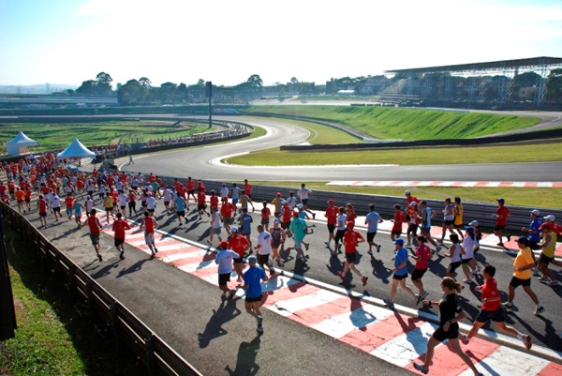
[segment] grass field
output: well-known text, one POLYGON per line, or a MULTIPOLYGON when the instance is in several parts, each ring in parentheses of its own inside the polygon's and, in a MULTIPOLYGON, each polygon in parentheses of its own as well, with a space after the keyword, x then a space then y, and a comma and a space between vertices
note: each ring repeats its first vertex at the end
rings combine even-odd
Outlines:
POLYGON ((111 332, 104 326, 93 326, 87 314, 88 310, 85 304, 74 305, 70 300, 68 291, 59 284, 51 277, 42 276, 42 266, 36 260, 31 251, 22 246, 23 240, 16 237, 8 226, 4 226, 6 244, 18 326, 15 338, 0 343, 0 375, 145 375, 147 370, 127 351, 119 351, 114 344, 111 332))
POLYGON ((344 164, 389 164, 412 165, 486 163, 505 163, 528 162, 562 161, 562 140, 555 140, 548 144, 548 152, 537 152, 541 147, 535 144, 523 145, 510 145, 470 147, 415 148, 407 149, 392 149, 372 151, 312 152, 303 152, 281 151, 276 148, 261 151, 228 159, 228 163, 250 166, 321 165, 344 164))
POLYGON ((481 136, 529 127, 538 123, 540 119, 535 117, 522 117, 503 115, 432 110, 422 110, 399 108, 367 107, 352 106, 256 106, 243 111, 247 114, 261 112, 308 117, 337 123, 351 127, 378 138, 384 139, 403 140, 461 139, 481 136))
MULTIPOLYGON (((473 188, 441 187, 422 187, 410 188, 388 187, 365 187, 331 186, 326 185, 325 182, 306 182, 306 186, 313 191, 316 190, 338 192, 358 193, 374 195, 393 196, 400 197, 398 203, 402 202, 404 198, 404 191, 407 189, 415 196, 421 199, 443 200, 448 197, 452 198, 458 195, 464 202, 479 203, 485 203, 496 204, 496 199, 499 197, 505 198, 507 206, 523 206, 537 208, 562 208, 562 189, 556 188, 486 188, 479 187, 473 188)), ((251 182, 255 185, 260 185, 290 187, 297 191, 300 187, 298 183, 284 182, 251 182)))

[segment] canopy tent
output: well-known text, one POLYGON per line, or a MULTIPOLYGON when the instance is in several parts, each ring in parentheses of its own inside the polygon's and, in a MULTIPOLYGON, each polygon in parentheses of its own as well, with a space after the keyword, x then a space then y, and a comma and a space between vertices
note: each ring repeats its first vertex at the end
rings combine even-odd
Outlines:
POLYGON ((71 158, 75 157, 84 158, 95 158, 97 154, 87 149, 76 137, 67 148, 56 156, 58 159, 71 158))
POLYGON ((37 146, 38 142, 31 139, 22 132, 20 131, 16 137, 6 143, 7 149, 7 155, 17 155, 24 154, 28 153, 27 146, 37 146))

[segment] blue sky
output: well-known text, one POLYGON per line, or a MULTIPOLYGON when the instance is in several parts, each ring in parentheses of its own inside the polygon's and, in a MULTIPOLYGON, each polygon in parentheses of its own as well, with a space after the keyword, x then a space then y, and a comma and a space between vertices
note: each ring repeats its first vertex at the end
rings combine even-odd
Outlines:
POLYGON ((298 80, 322 83, 331 78, 363 76, 381 74, 383 70, 546 56, 562 57, 562 1, 407 0, 382 2, 373 0, 286 0, 282 1, 244 0, 157 0, 0 0, 0 85, 20 85, 53 83, 77 85, 103 71, 109 73, 115 81, 123 83, 132 78, 148 77, 155 86, 165 82, 193 84, 200 78, 221 85, 232 85, 245 81, 251 74, 259 74, 265 83, 286 82, 295 76, 298 80))

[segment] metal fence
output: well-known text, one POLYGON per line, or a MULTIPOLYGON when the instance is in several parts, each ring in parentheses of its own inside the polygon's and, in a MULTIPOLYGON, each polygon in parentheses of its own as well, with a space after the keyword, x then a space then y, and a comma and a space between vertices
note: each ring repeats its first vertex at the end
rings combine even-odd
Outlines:
POLYGON ((83 299, 87 302, 92 319, 98 319, 110 326, 118 346, 124 344, 144 363, 148 370, 150 375, 202 375, 194 367, 168 345, 145 324, 106 290, 44 237, 29 221, 3 202, 0 206, 4 219, 4 223, 12 227, 21 238, 26 239, 26 247, 35 250, 41 259, 46 272, 60 278, 69 288, 70 295, 74 299, 83 299))

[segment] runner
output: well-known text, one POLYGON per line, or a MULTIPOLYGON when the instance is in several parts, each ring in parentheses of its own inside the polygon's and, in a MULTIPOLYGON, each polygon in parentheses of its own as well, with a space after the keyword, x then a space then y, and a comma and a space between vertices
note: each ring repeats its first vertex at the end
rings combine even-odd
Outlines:
POLYGON ((328 239, 325 243, 328 249, 331 249, 330 246, 331 241, 334 239, 334 233, 337 222, 337 218, 339 214, 339 208, 334 205, 334 200, 330 199, 327 202, 328 205, 325 212, 325 216, 327 221, 328 235, 328 239))
POLYGON ((57 223, 59 219, 60 216, 62 219, 61 208, 61 200, 57 193, 55 191, 52 196, 51 201, 52 209, 57 223))
POLYGON ((275 275, 275 271, 273 267, 269 263, 269 258, 272 251, 271 243, 272 241, 272 237, 270 233, 264 229, 264 225, 258 225, 257 227, 258 233, 257 244, 255 248, 257 252, 257 257, 259 266, 263 269, 265 264, 270 271, 270 277, 273 277, 275 275))
POLYGON ((313 219, 315 219, 316 214, 309 210, 307 204, 308 204, 308 200, 312 198, 312 192, 310 189, 306 188, 305 183, 301 184, 301 189, 297 190, 297 194, 303 206, 303 210, 311 214, 313 219))
POLYGON ((231 299, 235 296, 236 290, 229 290, 227 284, 230 280, 233 268, 233 259, 237 258, 238 254, 232 250, 228 249, 228 243, 225 241, 221 241, 219 245, 218 252, 215 259, 215 263, 218 264, 218 276, 219 289, 224 293, 220 296, 222 300, 231 299))
POLYGON ((241 191, 239 187, 237 187, 236 183, 233 183, 232 192, 231 191, 232 203, 236 210, 237 209, 237 205, 241 191))
POLYGON ((416 204, 419 204, 420 202, 418 198, 414 196, 411 195, 410 191, 406 190, 404 193, 404 194, 406 197, 408 207, 412 202, 416 202, 416 204))
POLYGON ((128 222, 122 219, 122 213, 117 213, 117 219, 114 221, 112 229, 114 232, 114 238, 115 246, 119 252, 119 257, 122 261, 125 258, 124 253, 125 249, 124 247, 125 235, 125 231, 131 229, 131 227, 128 222))
POLYGON ((283 202, 284 201, 281 197, 281 193, 277 191, 276 196, 271 202, 274 206, 274 215, 277 219, 278 218, 280 217, 282 212, 283 202))
POLYGON ((467 226, 465 236, 462 241, 462 248, 464 252, 462 255, 461 260, 462 270, 466 277, 463 281, 464 283, 471 284, 473 283, 472 275, 476 275, 477 273, 476 261, 474 258, 474 250, 477 244, 473 227, 467 226))
POLYGON ((416 305, 426 298, 429 292, 425 290, 422 282, 422 278, 428 269, 428 263, 432 256, 430 248, 427 245, 427 239, 422 235, 418 235, 417 240, 419 245, 416 249, 415 255, 410 255, 416 262, 414 270, 411 275, 411 280, 418 290, 416 305))
POLYGON ((229 193, 229 189, 227 188, 226 184, 223 183, 220 191, 221 199, 221 203, 223 204, 227 202, 228 200, 229 193))
POLYGON ((278 250, 280 245, 283 247, 284 242, 285 244, 286 236, 285 231, 280 226, 280 222, 278 218, 275 218, 273 222, 273 227, 269 231, 272 237, 271 243, 272 251, 272 259, 277 260, 277 264, 280 268, 284 266, 284 260, 281 258, 278 250))
POLYGON ((39 195, 39 199, 37 202, 38 212, 40 220, 42 227, 46 228, 47 226, 47 216, 48 204, 43 195, 41 194, 39 195))
POLYGON ((74 205, 75 198, 73 196, 72 192, 70 192, 65 199, 65 203, 66 213, 68 217, 69 221, 72 217, 72 212, 74 205))
POLYGON ((505 326, 505 315, 502 308, 500 293, 497 286, 497 282, 494 277, 497 269, 491 265, 486 265, 483 270, 484 284, 475 288, 475 290, 481 292, 482 307, 474 322, 472 327, 468 335, 462 335, 460 338, 464 345, 469 344, 470 339, 476 335, 481 327, 485 325, 488 321, 492 320, 500 331, 516 337, 522 341, 528 351, 531 349, 532 343, 531 337, 520 332, 510 326, 505 326))
POLYGON ((231 229, 231 235, 228 240, 229 248, 236 252, 238 254, 238 258, 234 259, 234 268, 238 276, 237 282, 240 283, 243 277, 243 258, 247 249, 249 249, 250 245, 245 237, 238 233, 238 228, 234 226, 231 229))
POLYGON ((556 247, 556 241, 557 237, 555 233, 551 231, 550 225, 545 223, 540 226, 540 230, 542 235, 542 242, 538 245, 542 248, 542 252, 539 259, 538 269, 543 275, 539 280, 552 287, 558 287, 562 285, 559 281, 555 279, 553 275, 548 266, 554 259, 554 255, 556 247))
POLYGON ((212 245, 214 235, 217 235, 218 241, 220 243, 222 242, 221 231, 221 215, 217 207, 213 207, 211 210, 211 218, 210 233, 209 238, 207 241, 208 245, 212 245))
POLYGON ((248 211, 247 207, 242 209, 242 214, 239 220, 239 229, 241 234, 246 237, 247 240, 249 244, 250 254, 254 253, 253 252, 252 248, 251 233, 251 224, 253 223, 253 219, 251 215, 247 213, 249 212, 248 211))
POLYGON ((263 328, 262 324, 263 320, 260 309, 260 304, 262 297, 262 293, 261 280, 265 281, 269 280, 263 269, 257 266, 256 265, 257 260, 255 256, 251 256, 248 258, 249 268, 244 274, 244 279, 245 283, 242 289, 246 290, 245 307, 247 312, 251 315, 256 318, 257 324, 257 330, 259 333, 263 333, 263 328))
POLYGON ((344 236, 347 229, 347 217, 345 213, 345 208, 340 206, 339 211, 339 216, 337 217, 336 230, 336 234, 334 238, 335 244, 334 252, 333 250, 331 253, 333 257, 341 253, 341 245, 340 241, 342 241, 344 236))
POLYGON ((74 214, 76 223, 77 223, 78 228, 81 228, 82 226, 81 220, 82 216, 82 211, 84 208, 82 204, 77 200, 79 199, 74 199, 73 204, 74 214))
POLYGON ((119 193, 117 197, 117 201, 119 209, 119 212, 122 213, 122 216, 125 220, 126 212, 126 208, 128 200, 128 196, 122 191, 124 190, 118 190, 119 193))
POLYGON ((91 195, 88 195, 86 199, 85 203, 86 213, 88 217, 94 208, 94 202, 91 195))
POLYGON ((151 252, 151 259, 155 258, 156 254, 158 251, 155 245, 154 233, 156 228, 158 227, 158 224, 153 216, 150 212, 146 211, 144 213, 144 217, 141 222, 140 229, 144 228, 144 234, 145 242, 151 252))
POLYGON ((406 221, 408 222, 407 233, 407 241, 406 248, 410 248, 412 243, 417 237, 417 230, 419 226, 419 215, 418 204, 413 200, 408 206, 406 216, 406 221))
POLYGON ((410 287, 405 283, 408 276, 408 250, 402 246, 404 246, 404 241, 401 237, 394 241, 396 251, 395 255, 392 259, 394 262, 394 269, 392 269, 393 275, 390 296, 382 300, 393 310, 394 305, 394 301, 397 291, 398 285, 412 296, 417 303, 417 296, 410 287))
POLYGON ((266 231, 269 231, 269 227, 271 212, 269 208, 267 206, 267 201, 263 201, 263 207, 261 210, 261 223, 264 227, 266 231))
POLYGON ((378 224, 383 222, 382 218, 375 210, 375 205, 370 203, 369 208, 369 212, 365 218, 365 223, 363 223, 367 225, 367 240, 369 247, 368 254, 372 256, 373 255, 372 248, 373 244, 377 249, 377 253, 379 253, 381 248, 380 244, 375 244, 374 239, 377 233, 378 228, 378 224))
POLYGON ((427 207, 427 202, 424 200, 419 204, 420 208, 420 230, 421 234, 425 236, 428 241, 436 247, 435 252, 438 253, 442 249, 432 237, 431 234, 431 219, 435 216, 435 212, 431 208, 427 207))
POLYGON ((24 190, 17 187, 15 191, 15 197, 17 202, 18 208, 19 213, 25 212, 24 203, 25 198, 25 194, 24 190))
POLYGON ((465 252, 462 246, 459 242, 459 238, 457 234, 450 234, 449 238, 452 243, 451 247, 449 249, 449 253, 445 253, 444 256, 451 258, 450 263, 447 270, 447 276, 455 279, 456 275, 456 269, 461 266, 462 262, 462 256, 465 252))
POLYGON ((289 195, 289 199, 288 197, 286 201, 287 205, 291 208, 292 211, 295 208, 298 202, 297 198, 294 196, 294 192, 290 192, 289 195))
POLYGON ((252 207, 252 212, 256 211, 255 210, 252 200, 252 185, 248 183, 248 181, 246 178, 244 181, 244 193, 247 197, 248 200, 252 207))
POLYGON ((355 261, 357 250, 357 245, 365 241, 365 240, 362 236, 358 231, 354 230, 354 222, 350 221, 346 222, 347 230, 343 237, 343 243, 345 247, 345 254, 346 260, 344 266, 343 272, 338 271, 338 275, 343 282, 348 271, 350 270, 354 273, 361 278, 362 286, 365 286, 368 279, 368 276, 363 276, 355 266, 355 261))
MULTIPOLYGON (((443 244, 447 229, 451 233, 449 234, 453 234, 453 228, 455 216, 454 213, 454 208, 451 202, 451 198, 446 198, 444 202, 446 207, 442 211, 443 215, 442 236, 438 243, 443 244)), ((462 239, 462 233, 461 236, 462 239)))
MULTIPOLYGON (((24 199, 27 209, 28 212, 31 212, 31 196, 33 193, 32 189, 28 186, 27 187, 25 190, 25 194, 24 199)), ((25 210, 24 211, 25 213, 25 210)))
POLYGON ((539 315, 545 311, 544 307, 540 303, 536 295, 531 288, 532 269, 535 265, 532 257, 528 239, 522 235, 517 241, 519 249, 519 252, 513 261, 514 265, 514 269, 513 276, 510 282, 508 290, 508 301, 503 303, 504 307, 511 310, 513 307, 513 301, 515 294, 515 289, 520 286, 523 286, 523 290, 528 294, 531 299, 536 305, 533 315, 539 315))
POLYGON ((129 217, 132 217, 132 212, 134 211, 136 216, 138 214, 136 208, 136 191, 137 190, 133 189, 129 191, 128 200, 129 217))
POLYGON ((147 193, 145 201, 146 211, 147 211, 152 214, 154 214, 155 210, 155 208, 157 205, 157 201, 153 194, 149 193, 147 193))
POLYGON ((395 211, 393 219, 392 218, 393 225, 390 236, 391 240, 393 241, 397 239, 401 236, 402 230, 402 225, 403 223, 406 219, 405 215, 401 210, 401 208, 399 204, 395 204, 394 207, 395 211))
POLYGON ((202 219, 202 215, 203 213, 207 214, 208 217, 210 217, 210 213, 205 209, 207 208, 206 201, 206 197, 205 192, 203 189, 199 188, 197 192, 197 203, 198 219, 200 220, 202 219))
POLYGON ((219 199, 217 195, 216 194, 215 190, 211 190, 211 195, 209 199, 210 205, 210 211, 212 212, 214 207, 218 212, 218 207, 219 199))
POLYGON ((308 226, 304 219, 299 218, 296 214, 293 219, 290 223, 289 230, 293 235, 295 246, 295 250, 297 253, 297 259, 304 263, 306 263, 310 256, 304 254, 302 248, 302 243, 308 226))
MULTIPOLYGON (((509 210, 505 205, 504 207, 505 201, 502 197, 497 199, 498 207, 495 214, 492 215, 492 217, 496 218, 496 225, 494 230, 494 234, 499 238, 498 246, 505 247, 502 238, 502 232, 507 224, 507 218, 511 215, 509 210)), ((506 236, 508 243, 510 240, 510 234, 507 234, 506 236)))
POLYGON ((224 227, 228 234, 230 234, 231 230, 230 225, 232 220, 232 216, 236 209, 235 208, 233 204, 228 201, 227 197, 226 200, 221 207, 222 222, 223 222, 224 227))
POLYGON ((290 226, 291 221, 293 213, 293 209, 288 205, 287 201, 283 201, 282 203, 283 207, 282 206, 281 224, 281 228, 285 230, 287 233, 287 237, 292 237, 292 234, 289 228, 290 226))
POLYGON ((175 201, 175 209, 176 213, 180 226, 183 226, 182 217, 187 225, 188 220, 185 216, 186 204, 186 199, 182 196, 178 196, 175 201))
POLYGON ((96 252, 98 258, 101 263, 103 260, 100 251, 99 237, 102 226, 98 219, 96 215, 96 209, 92 209, 89 215, 86 220, 82 225, 83 226, 87 224, 89 228, 90 238, 96 252))
POLYGON ((167 185, 164 185, 163 192, 164 204, 166 212, 170 212, 171 210, 173 213, 173 208, 170 207, 170 202, 172 199, 172 192, 170 188, 169 189, 167 185))
POLYGON ((195 203, 196 201, 197 203, 197 199, 195 195, 195 181, 190 177, 189 176, 186 183, 187 189, 187 193, 186 204, 186 208, 189 204, 189 200, 190 194, 193 198, 195 203))
POLYGON ((438 301, 431 301, 423 300, 423 306, 436 305, 439 307, 439 326, 428 341, 424 364, 414 362, 414 368, 424 374, 428 373, 434 353, 434 348, 447 339, 450 346, 455 353, 466 363, 476 376, 482 375, 476 368, 469 356, 464 353, 461 348, 459 342, 459 327, 458 322, 466 318, 466 314, 459 305, 457 301, 457 293, 461 292, 462 288, 460 283, 449 277, 444 277, 441 282, 441 288, 446 295, 438 301))

